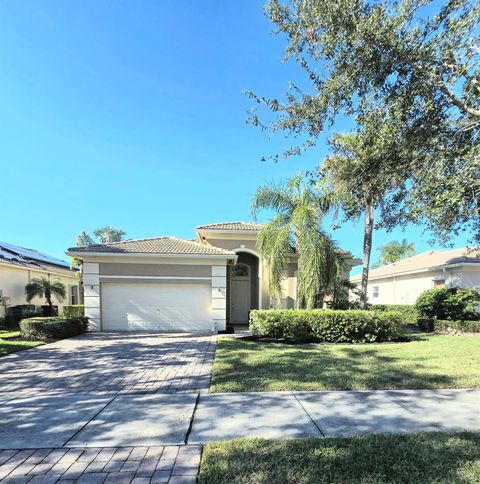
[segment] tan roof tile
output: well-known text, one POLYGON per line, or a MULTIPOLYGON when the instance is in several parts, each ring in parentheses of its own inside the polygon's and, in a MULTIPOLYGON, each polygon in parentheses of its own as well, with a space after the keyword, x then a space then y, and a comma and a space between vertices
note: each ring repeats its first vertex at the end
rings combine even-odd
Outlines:
POLYGON ((161 254, 177 255, 235 255, 233 252, 202 243, 170 236, 135 240, 129 240, 120 242, 104 244, 98 244, 82 247, 73 247, 68 250, 73 253, 77 252, 86 253, 92 252, 115 253, 121 254, 126 253, 161 254))
MULTIPOLYGON (((463 263, 476 263, 480 264, 479 251, 471 252, 466 248, 460 248, 451 250, 433 250, 424 252, 375 269, 370 270, 369 274, 369 278, 387 277, 393 275, 409 272, 419 271, 436 268, 449 265, 463 263)), ((350 279, 355 282, 361 280, 361 275, 356 275, 350 279)))
POLYGON ((262 224, 255 223, 251 222, 244 222, 238 221, 236 222, 226 222, 196 226, 197 230, 220 230, 243 231, 245 230, 258 231, 262 228, 262 224))

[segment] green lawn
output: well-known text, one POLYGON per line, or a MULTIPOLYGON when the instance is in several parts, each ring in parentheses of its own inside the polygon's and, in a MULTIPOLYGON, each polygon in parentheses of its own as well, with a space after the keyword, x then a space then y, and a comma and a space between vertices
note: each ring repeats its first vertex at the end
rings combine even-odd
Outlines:
POLYGON ((204 448, 199 479, 199 484, 242 483, 246 484, 301 483, 415 483, 480 483, 480 433, 447 433, 439 432, 398 436, 373 435, 350 438, 311 439, 303 440, 250 440, 246 439, 207 444, 204 448))
POLYGON ((480 387, 480 337, 468 336, 426 335, 412 335, 413 341, 401 343, 367 344, 305 344, 282 344, 223 338, 219 340, 213 369, 211 392, 310 390, 453 388, 480 387))
POLYGON ((16 338, 20 336, 20 332, 16 331, 0 330, 0 357, 16 352, 35 347, 44 344, 44 342, 38 341, 29 341, 13 339, 11 338, 16 338))
POLYGON ((8 330, 0 330, 0 339, 8 339, 13 338, 20 337, 21 334, 20 331, 8 330))

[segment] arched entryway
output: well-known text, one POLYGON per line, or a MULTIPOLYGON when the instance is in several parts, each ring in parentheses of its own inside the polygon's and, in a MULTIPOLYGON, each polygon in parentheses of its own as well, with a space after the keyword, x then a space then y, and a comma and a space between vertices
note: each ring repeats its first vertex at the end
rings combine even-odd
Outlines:
POLYGON ((237 251, 238 259, 235 265, 229 266, 227 284, 228 299, 229 303, 228 319, 231 324, 247 324, 250 310, 259 308, 259 258, 252 253, 237 251))

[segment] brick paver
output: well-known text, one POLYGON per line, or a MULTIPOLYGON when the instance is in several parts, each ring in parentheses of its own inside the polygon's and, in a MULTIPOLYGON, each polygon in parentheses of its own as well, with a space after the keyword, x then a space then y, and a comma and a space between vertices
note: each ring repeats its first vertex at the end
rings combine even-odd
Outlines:
MULTIPOLYGON (((215 348, 216 337, 212 334, 98 333, 65 340, 1 358, 2 370, 0 374, 0 405, 13 397, 33 395, 88 393, 98 394, 151 393, 203 393, 208 391, 215 348)), ((0 482, 12 484, 17 483, 44 484, 57 483, 108 483, 121 484, 186 483, 196 483, 202 447, 197 445, 184 446, 101 448, 71 448, 17 449, 0 450, 0 482)))
POLYGON ((55 393, 164 393, 208 392, 211 374, 211 368, 215 350, 215 335, 205 334, 114 333, 94 333, 75 338, 68 339, 8 356, 2 358, 2 370, 0 374, 0 400, 14 392, 16 396, 24 394, 55 393))
POLYGON ((184 482, 182 483, 196 483, 201 453, 201 446, 191 445, 187 446, 140 447, 130 448, 67 449, 15 450, 0 450, 0 481, 7 483, 54 483, 58 482, 97 483, 128 483, 143 484, 184 482))

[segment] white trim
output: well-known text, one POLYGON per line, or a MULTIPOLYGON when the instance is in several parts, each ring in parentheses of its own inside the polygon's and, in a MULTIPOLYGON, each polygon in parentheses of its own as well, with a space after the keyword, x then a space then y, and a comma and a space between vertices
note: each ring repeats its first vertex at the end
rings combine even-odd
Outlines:
POLYGON ((203 277, 177 276, 147 276, 113 275, 99 275, 100 279, 149 279, 172 280, 205 280, 209 281, 213 278, 208 276, 203 277))
POLYGON ((136 257, 169 258, 183 258, 202 259, 206 258, 219 259, 232 260, 237 257, 233 254, 231 255, 227 254, 223 255, 215 254, 172 254, 150 253, 137 253, 127 252, 123 253, 113 252, 86 252, 66 251, 67 255, 72 255, 78 257, 88 257, 92 256, 97 257, 136 257))

